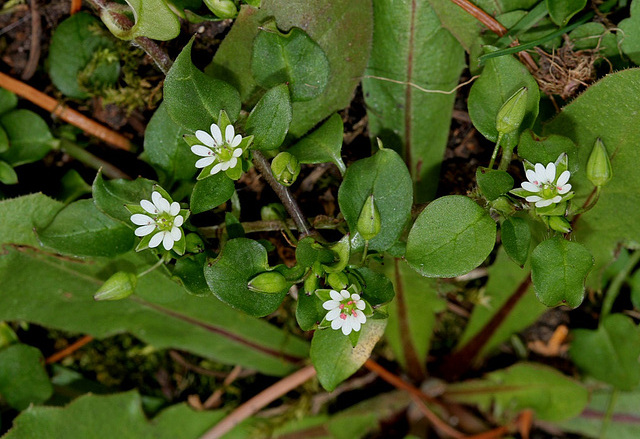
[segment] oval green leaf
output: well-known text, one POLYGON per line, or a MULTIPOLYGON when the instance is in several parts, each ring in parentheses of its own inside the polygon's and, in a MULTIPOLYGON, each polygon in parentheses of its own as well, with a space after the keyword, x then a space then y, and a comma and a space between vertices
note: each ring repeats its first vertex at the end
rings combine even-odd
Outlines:
POLYGON ((36 348, 19 343, 0 350, 0 394, 10 406, 18 410, 24 410, 32 404, 40 404, 49 399, 53 392, 53 388, 43 364, 44 363, 41 352, 36 348))
POLYGON ((501 225, 501 238, 503 246, 508 256, 519 266, 523 267, 527 260, 531 243, 531 232, 528 224, 525 219, 516 217, 509 217, 501 225))
POLYGON ((251 112, 247 120, 245 127, 247 133, 254 136, 253 142, 255 149, 264 150, 276 149, 283 143, 292 119, 292 111, 291 102, 287 85, 281 84, 267 91, 251 112))
POLYGON ((489 201, 493 201, 513 188, 514 184, 514 181, 510 174, 505 171, 479 167, 476 172, 476 181, 481 192, 489 201))
POLYGON ((54 139, 46 122, 37 114, 29 110, 19 109, 5 114, 0 119, 0 124, 6 132, 9 142, 9 149, 0 155, 0 160, 4 160, 13 166, 34 162, 42 159, 48 154, 52 147, 54 139))
POLYGON ((233 181, 223 173, 218 173, 210 177, 197 181, 192 192, 190 200, 190 206, 192 213, 197 214, 212 209, 229 200, 233 195, 235 190, 235 186, 233 181))

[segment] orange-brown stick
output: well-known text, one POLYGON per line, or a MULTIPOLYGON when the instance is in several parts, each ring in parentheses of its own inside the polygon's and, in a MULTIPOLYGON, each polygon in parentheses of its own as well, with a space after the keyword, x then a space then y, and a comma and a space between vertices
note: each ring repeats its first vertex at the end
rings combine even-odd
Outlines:
POLYGON ((0 72, 0 86, 37 105, 63 120, 102 140, 118 149, 129 151, 133 149, 132 145, 129 139, 97 122, 72 109, 68 108, 53 98, 20 81, 0 72))
POLYGON ((450 0, 454 3, 459 6, 483 24, 489 29, 496 34, 501 37, 507 33, 507 29, 495 19, 483 10, 467 0, 450 0))
POLYGON ((79 349, 93 340, 94 339, 91 335, 86 335, 64 349, 55 353, 46 359, 44 363, 49 364, 55 363, 70 355, 79 349))
POLYGON ((82 0, 72 0, 70 11, 71 16, 72 15, 80 11, 82 6, 82 0))

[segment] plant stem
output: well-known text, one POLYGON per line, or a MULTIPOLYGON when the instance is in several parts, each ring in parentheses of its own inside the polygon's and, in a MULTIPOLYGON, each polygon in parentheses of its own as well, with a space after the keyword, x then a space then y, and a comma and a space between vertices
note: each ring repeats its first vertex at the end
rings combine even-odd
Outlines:
POLYGON ((612 391, 604 418, 602 423, 601 428, 599 435, 599 439, 604 439, 606 431, 611 421, 617 400, 619 390, 614 388, 612 391))
POLYGON ((62 139, 60 142, 60 149, 72 157, 86 165, 97 170, 102 169, 102 172, 108 177, 114 179, 124 179, 131 180, 131 177, 113 165, 99 158, 77 145, 66 139, 62 139))
POLYGON ((253 161, 255 166, 280 199, 285 208, 293 220, 300 235, 300 239, 311 234, 310 226, 293 197, 287 188, 279 183, 272 174, 268 161, 260 151, 255 150, 253 153, 253 161))
POLYGON ((490 161, 488 168, 491 169, 493 168, 499 149, 500 144, 502 139, 502 134, 498 134, 498 138, 494 148, 490 161))
POLYGON ((600 316, 600 323, 610 314, 613 305, 617 297, 624 282, 634 268, 640 260, 640 250, 631 254, 627 263, 621 271, 617 273, 606 290, 600 316))
POLYGON ((152 266, 146 270, 138 274, 137 273, 137 278, 140 278, 150 273, 159 267, 165 262, 165 258, 163 257, 162 257, 152 266))
MULTIPOLYGON (((245 233, 269 232, 276 231, 283 231, 285 223, 289 230, 297 230, 296 224, 290 219, 284 221, 279 220, 267 221, 254 221, 241 223, 245 233)), ((310 219, 314 229, 324 229, 328 230, 339 229, 345 225, 345 221, 321 215, 310 219)), ((226 228, 225 223, 214 226, 201 227, 198 229, 202 236, 208 238, 217 238, 226 228)))

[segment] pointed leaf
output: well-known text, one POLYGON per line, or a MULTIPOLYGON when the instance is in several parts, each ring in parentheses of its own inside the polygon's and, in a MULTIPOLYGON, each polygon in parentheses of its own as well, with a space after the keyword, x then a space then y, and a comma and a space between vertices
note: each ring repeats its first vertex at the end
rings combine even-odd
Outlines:
POLYGON ((245 129, 248 134, 254 136, 253 143, 255 148, 261 150, 277 149, 283 143, 291 122, 292 116, 291 102, 287 85, 281 84, 267 91, 251 112, 246 122, 245 129))
POLYGON ((121 179, 109 180, 104 180, 102 173, 98 173, 93 183, 92 189, 93 195, 93 200, 97 208, 108 216, 125 224, 130 228, 134 229, 138 227, 130 221, 131 213, 125 206, 131 204, 139 206, 141 200, 151 200, 154 182, 143 178, 139 178, 133 181, 121 179))
POLYGON ((24 344, 18 343, 0 350, 0 396, 12 407, 18 410, 24 410, 32 404, 40 404, 49 399, 53 392, 53 388, 48 375, 44 367, 44 359, 38 349, 24 344))
POLYGON ((341 157, 341 152, 343 141, 343 134, 344 128, 341 116, 336 113, 329 118, 319 127, 301 139, 286 151, 295 156, 302 164, 313 164, 331 162, 335 163, 342 174, 346 171, 346 167, 341 157))
POLYGON ((193 189, 190 200, 190 205, 191 211, 195 214, 207 211, 220 205, 231 199, 235 191, 235 186, 233 181, 223 173, 219 173, 210 177, 197 181, 193 189))

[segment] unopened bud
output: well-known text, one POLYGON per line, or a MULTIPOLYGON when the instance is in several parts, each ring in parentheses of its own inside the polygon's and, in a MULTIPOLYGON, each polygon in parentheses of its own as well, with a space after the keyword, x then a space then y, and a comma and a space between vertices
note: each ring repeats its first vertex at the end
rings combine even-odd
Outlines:
POLYGON ((612 167, 606 148, 601 140, 602 139, 597 139, 588 160, 586 170, 588 179, 597 187, 601 187, 607 184, 612 177, 612 167))
POLYGON ((295 181, 299 174, 301 168, 298 159, 290 153, 285 152, 281 152, 272 160, 271 169, 274 176, 279 183, 285 186, 290 186, 295 181))
POLYGON ((233 1, 227 0, 204 0, 205 5, 207 6, 210 11, 214 13, 217 17, 225 19, 235 18, 237 16, 238 12, 237 8, 233 1))
POLYGON ((328 284, 335 290, 339 291, 347 288, 349 281, 348 277, 343 271, 338 273, 332 273, 328 274, 327 279, 328 284))
POLYGON ((527 87, 522 87, 517 91, 508 99, 504 103, 498 112, 496 118, 496 130, 502 135, 510 133, 517 130, 522 122, 526 112, 528 91, 527 87))
POLYGON ((551 229, 563 233, 568 233, 572 231, 571 226, 569 222, 565 217, 559 216, 548 216, 548 224, 551 229))
POLYGON ((205 245, 203 241, 200 236, 194 233, 186 234, 185 241, 186 239, 186 251, 190 253, 202 253, 205 249, 205 245))
POLYGON ((267 272, 259 274, 249 281, 248 286, 249 290, 261 293, 279 293, 289 288, 289 284, 283 275, 275 271, 267 272))
POLYGON ((375 203, 374 197, 372 193, 366 200, 357 222, 356 227, 362 238, 368 241, 372 239, 380 232, 381 226, 381 221, 380 214, 375 203))
POLYGON ((317 290, 318 289, 320 285, 319 278, 313 273, 311 273, 305 280, 303 285, 305 293, 310 294, 317 290))
POLYGON ((134 293, 137 283, 137 277, 135 274, 127 272, 117 272, 109 278, 95 294, 93 298, 97 301, 110 300, 119 300, 127 297, 134 293))

